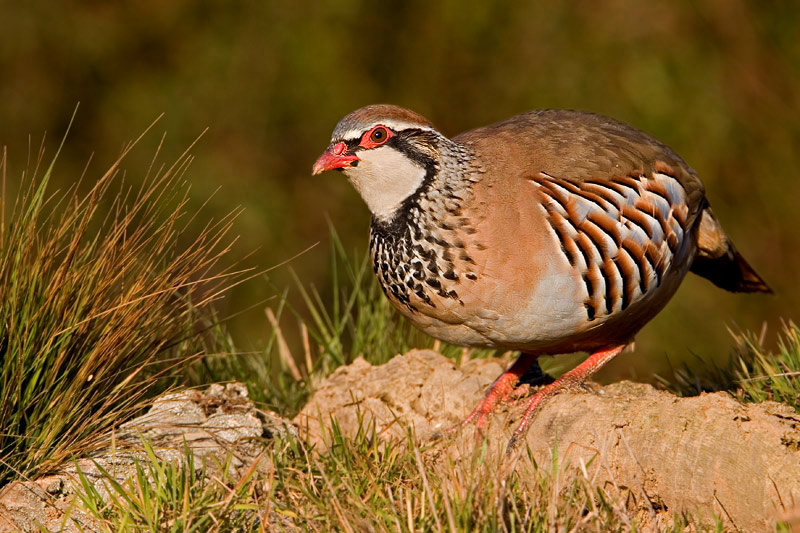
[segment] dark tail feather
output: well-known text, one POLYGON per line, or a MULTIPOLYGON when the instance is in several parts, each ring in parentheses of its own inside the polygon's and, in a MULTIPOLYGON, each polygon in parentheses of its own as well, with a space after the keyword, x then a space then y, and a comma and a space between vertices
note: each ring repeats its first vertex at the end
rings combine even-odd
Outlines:
POLYGON ((723 289, 734 292, 757 292, 772 293, 773 291, 738 252, 713 215, 709 207, 703 211, 698 230, 698 253, 691 267, 691 271, 709 280, 717 286, 723 289))
POLYGON ((692 272, 709 280, 720 288, 733 292, 757 292, 772 293, 772 290, 737 251, 731 245, 729 253, 717 258, 710 258, 697 255, 691 267, 692 272))

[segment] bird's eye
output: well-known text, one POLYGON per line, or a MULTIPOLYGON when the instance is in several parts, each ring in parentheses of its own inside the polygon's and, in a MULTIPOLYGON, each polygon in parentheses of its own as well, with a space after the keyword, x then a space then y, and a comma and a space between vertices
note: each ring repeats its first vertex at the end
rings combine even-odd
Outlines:
POLYGON ((382 127, 378 127, 373 130, 370 136, 370 141, 376 144, 380 144, 385 141, 388 135, 386 129, 382 127))
POLYGON ((360 146, 368 149, 377 147, 387 142, 390 138, 394 136, 393 132, 384 126, 378 125, 373 128, 364 134, 361 141, 360 146))

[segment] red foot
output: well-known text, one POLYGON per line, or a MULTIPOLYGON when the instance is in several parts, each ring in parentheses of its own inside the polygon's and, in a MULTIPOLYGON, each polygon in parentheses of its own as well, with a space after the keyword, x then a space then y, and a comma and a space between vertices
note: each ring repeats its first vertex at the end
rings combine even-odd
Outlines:
POLYGON ((476 427, 480 429, 484 426, 490 414, 498 402, 507 400, 514 390, 517 383, 520 379, 536 360, 539 356, 523 353, 517 359, 507 370, 496 379, 487 392, 484 398, 472 412, 460 423, 448 430, 448 434, 457 430, 475 420, 476 427))
POLYGON ((610 361, 624 349, 625 345, 621 345, 592 353, 582 364, 567 372, 550 384, 540 390, 530 399, 526 410, 519 425, 514 432, 507 448, 507 454, 511 453, 518 442, 523 439, 534 416, 545 400, 563 391, 578 387, 587 379, 610 361))

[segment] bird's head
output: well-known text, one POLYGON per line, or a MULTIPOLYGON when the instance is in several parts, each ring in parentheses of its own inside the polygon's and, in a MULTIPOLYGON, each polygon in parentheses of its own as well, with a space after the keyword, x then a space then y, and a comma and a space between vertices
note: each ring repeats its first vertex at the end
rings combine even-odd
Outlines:
POLYGON ((420 189, 428 178, 432 178, 438 167, 438 142, 442 137, 425 118, 411 111, 393 105, 372 105, 357 110, 344 117, 335 128, 329 147, 317 160, 313 168, 313 175, 329 170, 342 170, 358 191, 375 217, 384 221, 391 220, 404 201, 420 189))

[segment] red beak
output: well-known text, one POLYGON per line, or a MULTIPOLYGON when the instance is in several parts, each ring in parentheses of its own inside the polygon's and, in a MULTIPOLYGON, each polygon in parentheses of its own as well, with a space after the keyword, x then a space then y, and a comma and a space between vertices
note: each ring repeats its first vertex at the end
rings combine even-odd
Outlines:
POLYGON ((355 155, 346 155, 347 147, 343 141, 331 146, 318 158, 313 167, 312 171, 312 175, 316 175, 324 171, 343 168, 348 168, 353 166, 351 163, 360 159, 355 155))

